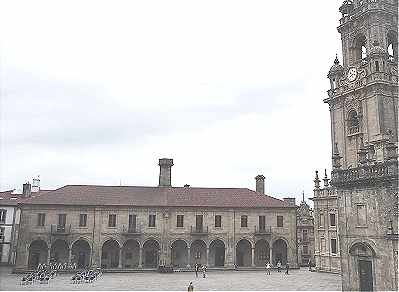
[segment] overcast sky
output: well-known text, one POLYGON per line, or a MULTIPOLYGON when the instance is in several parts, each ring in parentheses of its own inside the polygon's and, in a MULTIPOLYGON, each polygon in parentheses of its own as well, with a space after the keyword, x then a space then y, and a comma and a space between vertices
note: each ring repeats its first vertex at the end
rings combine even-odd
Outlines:
POLYGON ((338 0, 244 1, 187 1, 72 1, 2 1, 0 12, 1 95, 0 100, 0 190, 21 188, 23 182, 40 174, 42 188, 49 189, 69 184, 134 185, 156 186, 158 182, 158 158, 173 158, 172 186, 182 186, 187 183, 194 187, 243 187, 255 189, 255 175, 262 174, 266 176, 266 192, 278 198, 294 196, 301 200, 303 190, 308 198, 312 196, 314 170, 331 169, 329 110, 322 100, 327 97, 329 82, 326 76, 336 54, 341 54, 340 36, 336 29, 340 17, 338 0))

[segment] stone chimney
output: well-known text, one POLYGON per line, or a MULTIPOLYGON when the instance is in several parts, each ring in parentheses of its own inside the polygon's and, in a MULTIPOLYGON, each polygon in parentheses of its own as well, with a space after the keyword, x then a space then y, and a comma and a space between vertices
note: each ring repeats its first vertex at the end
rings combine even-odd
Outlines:
POLYGON ((294 198, 284 198, 283 200, 289 204, 293 206, 297 205, 296 204, 296 199, 294 198))
POLYGON ((265 194, 265 186, 264 182, 265 178, 263 175, 258 175, 255 177, 256 183, 256 192, 263 194, 265 194))
POLYGON ((173 159, 163 158, 159 160, 160 171, 159 178, 159 187, 171 187, 171 168, 173 165, 173 159))
POLYGON ((28 182, 27 182, 23 184, 23 191, 22 193, 23 197, 30 197, 31 195, 31 184, 28 182))

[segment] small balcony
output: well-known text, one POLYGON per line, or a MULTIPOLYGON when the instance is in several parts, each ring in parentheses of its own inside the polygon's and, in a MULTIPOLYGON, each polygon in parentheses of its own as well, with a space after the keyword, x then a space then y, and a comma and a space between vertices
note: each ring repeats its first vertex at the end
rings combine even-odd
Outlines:
POLYGON ((51 225, 51 234, 54 235, 69 235, 71 232, 71 225, 51 225))
POLYGON ((127 236, 137 236, 142 234, 141 228, 137 226, 126 226, 124 225, 122 229, 122 234, 126 235, 127 236))
POLYGON ((272 233, 271 226, 264 226, 260 228, 257 226, 255 226, 255 235, 270 235, 272 233))
POLYGON ((207 235, 208 233, 208 226, 204 227, 206 226, 191 226, 190 230, 190 234, 193 235, 207 235))

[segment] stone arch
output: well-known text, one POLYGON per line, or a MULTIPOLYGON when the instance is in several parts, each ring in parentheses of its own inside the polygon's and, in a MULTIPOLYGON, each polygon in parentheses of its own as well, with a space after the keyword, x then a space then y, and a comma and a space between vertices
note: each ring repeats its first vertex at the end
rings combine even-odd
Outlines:
POLYGON ((160 246, 159 242, 155 239, 153 238, 149 238, 143 242, 143 253, 142 257, 143 261, 143 266, 149 268, 155 268, 158 266, 159 258, 160 246))
POLYGON ((39 264, 47 264, 48 262, 48 246, 47 242, 41 239, 36 239, 31 242, 29 246, 28 267, 30 269, 35 269, 37 268, 39 264))
POLYGON ((273 265, 275 265, 280 261, 282 265, 285 265, 287 263, 288 255, 288 243, 286 239, 284 238, 277 238, 273 243, 272 247, 273 265))
POLYGON ((122 267, 125 268, 134 268, 139 266, 140 264, 140 243, 138 240, 134 239, 129 239, 124 242, 124 243, 122 247, 122 267))
POLYGON ((226 246, 223 240, 218 238, 216 238, 211 241, 209 245, 209 265, 215 267, 223 267, 225 264, 225 254, 226 246))
POLYGON ((245 238, 242 238, 237 242, 236 247, 236 265, 239 267, 247 267, 252 265, 252 242, 245 238))
POLYGON ((255 265, 258 266, 265 266, 265 263, 270 262, 270 246, 268 241, 264 239, 259 239, 255 244, 255 265))
POLYGON ((197 263, 201 265, 207 265, 207 245, 205 241, 201 239, 196 239, 191 242, 190 249, 190 262, 193 266, 197 263))
POLYGON ((354 241, 350 246, 348 251, 350 255, 355 256, 374 257, 376 257, 376 253, 374 248, 372 247, 370 243, 363 241, 354 241))
POLYGON ((50 260, 51 262, 60 263, 68 263, 69 261, 69 245, 66 240, 61 239, 57 239, 51 244, 50 255, 50 260))
POLYGON ((85 268, 90 266, 91 260, 91 247, 88 240, 87 240, 83 238, 79 238, 73 242, 71 248, 72 249, 71 253, 72 255, 71 262, 76 264, 78 268, 85 268))
POLYGON ((367 39, 365 35, 366 34, 360 33, 353 38, 352 43, 352 47, 353 57, 355 62, 360 61, 366 58, 367 56, 367 48, 366 50, 367 43, 367 39))
POLYGON ((120 246, 118 241, 112 238, 105 241, 102 246, 101 255, 101 267, 104 268, 118 268, 119 264, 119 259, 120 253, 119 255, 120 250, 120 246))
POLYGON ((101 246, 103 246, 105 242, 112 240, 110 241, 115 241, 118 245, 120 247, 124 246, 123 245, 121 241, 117 238, 109 236, 105 236, 107 237, 104 237, 101 243, 101 246))
POLYGON ((189 266, 188 257, 188 243, 183 239, 175 239, 171 244, 171 261, 173 266, 175 267, 182 268, 187 267, 188 264, 189 266))
POLYGON ((390 30, 387 34, 387 51, 389 55, 390 56, 395 58, 396 60, 398 57, 398 36, 396 31, 390 30))

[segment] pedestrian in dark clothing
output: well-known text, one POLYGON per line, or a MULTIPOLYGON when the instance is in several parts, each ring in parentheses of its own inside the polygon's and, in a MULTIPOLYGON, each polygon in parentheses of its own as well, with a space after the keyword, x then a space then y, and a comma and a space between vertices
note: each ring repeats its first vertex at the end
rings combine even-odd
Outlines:
POLYGON ((199 265, 200 264, 196 263, 194 269, 195 267, 195 273, 197 279, 198 277, 198 275, 199 265))
POLYGON ((287 261, 286 266, 286 270, 285 274, 289 274, 289 265, 287 261))
POLYGON ((281 262, 279 261, 278 260, 277 265, 278 272, 281 272, 281 262))
POLYGON ((190 292, 194 291, 194 287, 192 283, 191 281, 188 287, 187 291, 190 292))
POLYGON ((312 263, 310 258, 308 263, 309 269, 309 271, 312 271, 312 263))

